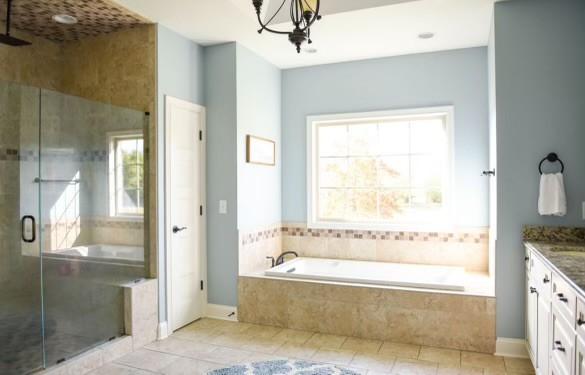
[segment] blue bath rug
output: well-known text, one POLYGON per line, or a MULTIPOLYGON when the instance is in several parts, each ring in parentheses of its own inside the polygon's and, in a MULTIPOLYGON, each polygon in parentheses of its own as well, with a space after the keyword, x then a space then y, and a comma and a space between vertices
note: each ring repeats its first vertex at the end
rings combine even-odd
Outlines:
POLYGON ((208 372, 208 375, 359 375, 357 372, 330 364, 319 363, 301 360, 274 360, 272 361, 256 362, 248 364, 237 365, 226 368, 218 369, 208 372))

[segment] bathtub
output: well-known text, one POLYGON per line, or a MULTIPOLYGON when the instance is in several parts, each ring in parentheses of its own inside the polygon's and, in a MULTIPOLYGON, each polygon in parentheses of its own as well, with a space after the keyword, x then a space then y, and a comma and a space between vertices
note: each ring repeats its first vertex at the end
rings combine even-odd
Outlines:
POLYGON ((434 289, 456 291, 464 291, 465 272, 463 267, 457 267, 426 265, 391 263, 364 261, 342 260, 299 257, 275 267, 265 271, 265 276, 313 280, 392 286, 428 289, 434 289))
POLYGON ((101 244, 78 246, 51 252, 42 253, 44 258, 63 259, 85 261, 99 263, 119 264, 128 265, 136 265, 140 266, 144 264, 144 247, 101 244))

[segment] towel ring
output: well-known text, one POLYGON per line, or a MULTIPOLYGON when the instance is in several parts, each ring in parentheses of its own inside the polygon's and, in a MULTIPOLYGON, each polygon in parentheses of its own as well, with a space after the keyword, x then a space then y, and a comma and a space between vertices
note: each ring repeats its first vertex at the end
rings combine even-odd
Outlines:
POLYGON ((545 161, 547 161, 551 163, 558 162, 561 164, 561 173, 564 173, 564 168, 565 170, 564 164, 561 159, 560 159, 556 153, 549 153, 546 157, 541 160, 539 164, 539 171, 541 175, 543 174, 542 170, 542 166, 545 161))

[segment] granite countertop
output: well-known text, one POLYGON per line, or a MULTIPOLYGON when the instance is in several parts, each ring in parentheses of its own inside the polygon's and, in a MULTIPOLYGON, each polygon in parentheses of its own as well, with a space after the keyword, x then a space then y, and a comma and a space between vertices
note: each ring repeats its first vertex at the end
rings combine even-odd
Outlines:
POLYGON ((557 271, 570 283, 578 289, 578 293, 585 297, 585 228, 581 227, 556 227, 534 226, 526 226, 523 230, 524 243, 537 252, 557 271))
POLYGON ((580 289, 579 293, 585 297, 585 242, 550 242, 526 241, 525 244, 542 255, 551 265, 575 286, 580 289), (559 252, 553 251, 554 248, 564 248, 567 247, 572 248, 576 250, 582 247, 583 251, 559 252))

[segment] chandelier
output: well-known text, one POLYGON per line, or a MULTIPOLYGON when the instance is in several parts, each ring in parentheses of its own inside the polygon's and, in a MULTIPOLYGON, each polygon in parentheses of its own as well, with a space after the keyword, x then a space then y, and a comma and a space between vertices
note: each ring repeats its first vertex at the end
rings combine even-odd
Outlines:
POLYGON ((305 42, 312 43, 310 29, 314 22, 321 19, 319 12, 320 6, 320 0, 283 0, 274 14, 270 17, 266 23, 262 22, 261 11, 263 0, 253 0, 253 4, 261 27, 257 32, 261 33, 265 30, 277 34, 287 35, 290 42, 295 45, 298 53, 300 53, 302 44, 305 42), (287 1, 290 1, 290 16, 294 29, 291 31, 284 31, 272 29, 269 25, 283 9, 287 1))

